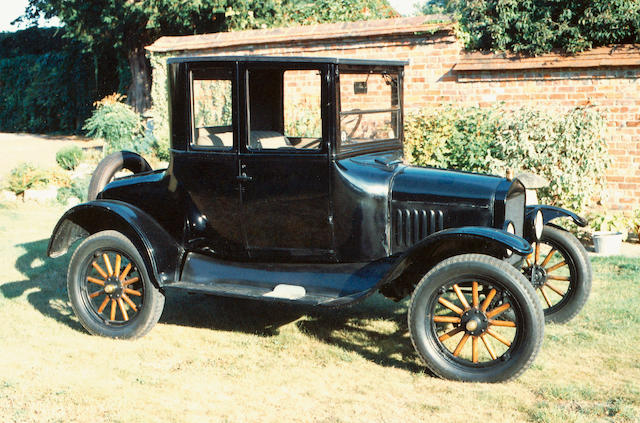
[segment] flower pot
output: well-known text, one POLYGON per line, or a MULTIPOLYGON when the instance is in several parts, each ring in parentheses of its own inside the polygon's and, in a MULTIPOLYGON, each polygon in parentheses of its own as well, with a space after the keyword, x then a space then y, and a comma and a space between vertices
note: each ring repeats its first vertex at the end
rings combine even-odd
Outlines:
POLYGON ((621 232, 601 231, 594 232, 592 237, 593 239, 595 251, 597 254, 608 255, 615 255, 619 254, 623 238, 623 234, 621 232))

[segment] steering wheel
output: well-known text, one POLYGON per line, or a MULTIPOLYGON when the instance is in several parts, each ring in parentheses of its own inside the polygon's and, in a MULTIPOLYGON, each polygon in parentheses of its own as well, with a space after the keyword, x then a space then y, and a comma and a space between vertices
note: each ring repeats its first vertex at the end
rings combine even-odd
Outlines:
POLYGON ((322 139, 323 138, 317 138, 302 146, 298 148, 301 149, 305 149, 310 148, 313 146, 317 145, 319 146, 322 139))
MULTIPOLYGON (((350 132, 348 133, 347 137, 348 141, 355 134, 361 123, 363 118, 363 114, 359 114, 355 115, 347 115, 341 122, 341 126, 343 125, 347 126, 352 124, 354 125, 350 132)), ((353 111, 360 111, 360 109, 353 109, 353 111)))

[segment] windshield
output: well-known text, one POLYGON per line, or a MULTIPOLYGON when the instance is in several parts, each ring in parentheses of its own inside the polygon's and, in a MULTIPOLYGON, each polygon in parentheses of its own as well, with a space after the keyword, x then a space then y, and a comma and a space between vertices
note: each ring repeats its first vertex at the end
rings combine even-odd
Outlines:
POLYGON ((340 134, 341 148, 347 148, 365 143, 399 140, 400 133, 399 74, 389 72, 349 72, 340 73, 340 134))

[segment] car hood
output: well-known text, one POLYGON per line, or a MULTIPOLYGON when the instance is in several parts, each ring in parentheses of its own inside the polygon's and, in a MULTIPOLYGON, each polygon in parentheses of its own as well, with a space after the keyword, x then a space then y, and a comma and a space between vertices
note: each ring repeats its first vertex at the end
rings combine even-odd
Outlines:
POLYGON ((399 166, 393 179, 391 190, 392 201, 407 202, 420 202, 436 206, 440 205, 449 206, 453 203, 460 205, 483 208, 491 208, 499 185, 505 180, 501 177, 465 172, 410 166, 399 166))

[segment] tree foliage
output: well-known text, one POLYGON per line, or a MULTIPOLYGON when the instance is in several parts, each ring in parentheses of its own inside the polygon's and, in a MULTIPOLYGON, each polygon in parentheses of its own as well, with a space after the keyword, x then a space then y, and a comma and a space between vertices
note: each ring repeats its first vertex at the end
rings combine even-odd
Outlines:
POLYGON ((297 22, 308 23, 389 17, 394 13, 386 0, 261 0, 45 0, 30 0, 23 19, 35 21, 42 16, 49 18, 56 16, 63 22, 67 36, 79 41, 90 51, 97 52, 113 49, 119 53, 121 61, 128 62, 131 70, 131 84, 128 97, 140 110, 149 105, 144 101, 139 101, 139 95, 149 96, 150 84, 150 71, 146 63, 144 47, 163 35, 184 35, 280 26, 297 22))
POLYGON ((538 55, 555 49, 569 53, 574 53, 598 46, 623 43, 636 43, 640 41, 640 1, 636 0, 483 0, 463 1, 459 0, 428 0, 422 7, 422 13, 452 13, 457 15, 463 32, 467 35, 467 47, 471 49, 502 51, 538 55))
POLYGON ((455 14, 458 9, 458 5, 459 1, 455 0, 427 0, 418 7, 418 8, 421 13, 426 15, 435 14, 455 14))
POLYGON ((27 55, 36 55, 67 50, 75 46, 67 40, 63 39, 62 32, 57 28, 44 28, 32 27, 27 29, 14 32, 8 32, 0 33, 0 57, 4 58, 8 58, 27 55))

